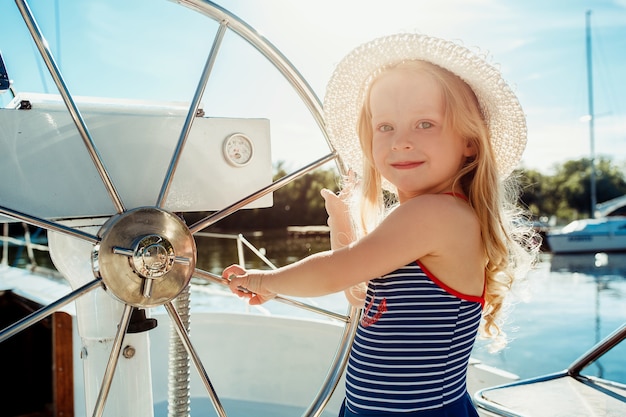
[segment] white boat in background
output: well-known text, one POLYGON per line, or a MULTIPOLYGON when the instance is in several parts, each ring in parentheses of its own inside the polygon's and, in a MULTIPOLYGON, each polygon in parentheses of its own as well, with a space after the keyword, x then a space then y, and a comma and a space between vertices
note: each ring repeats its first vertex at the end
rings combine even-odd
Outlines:
POLYGON ((547 240, 549 248, 552 253, 573 253, 596 252, 626 251, 626 217, 618 216, 610 216, 604 218, 575 220, 560 229, 552 230, 547 233, 547 240))
POLYGON ((591 13, 589 9, 586 13, 586 28, 585 26, 587 77, 589 137, 591 151, 589 156, 590 164, 590 218, 575 220, 560 229, 547 231, 546 236, 549 249, 552 253, 574 253, 595 252, 626 251, 626 217, 623 217, 626 200, 626 195, 597 204, 595 157, 595 121, 592 61, 591 24, 591 13))
POLYGON ((626 215, 626 194, 603 202, 596 205, 595 218, 599 218, 615 216, 622 216, 626 215))

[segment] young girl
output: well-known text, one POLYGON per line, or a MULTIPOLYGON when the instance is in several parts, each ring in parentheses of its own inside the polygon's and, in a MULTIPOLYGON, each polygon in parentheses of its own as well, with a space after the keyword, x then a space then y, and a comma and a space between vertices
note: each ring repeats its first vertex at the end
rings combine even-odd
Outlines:
POLYGON ((515 195, 507 191, 508 177, 518 162, 526 142, 525 118, 518 101, 496 69, 465 48, 443 40, 415 34, 401 34, 378 39, 357 48, 339 64, 328 85, 324 106, 329 136, 344 166, 359 173, 358 182, 352 174, 340 196, 323 190, 331 231, 331 249, 273 271, 246 270, 236 265, 224 269, 223 276, 230 279, 230 290, 258 305, 280 294, 305 297, 318 296, 344 290, 350 302, 364 308, 350 355, 346 376, 346 397, 341 416, 477 416, 465 387, 468 361, 481 321, 485 335, 499 335, 498 318, 504 298, 518 270, 531 265, 532 249, 517 228, 524 223, 514 220, 515 195), (385 203, 392 199, 397 202, 392 208, 385 203))

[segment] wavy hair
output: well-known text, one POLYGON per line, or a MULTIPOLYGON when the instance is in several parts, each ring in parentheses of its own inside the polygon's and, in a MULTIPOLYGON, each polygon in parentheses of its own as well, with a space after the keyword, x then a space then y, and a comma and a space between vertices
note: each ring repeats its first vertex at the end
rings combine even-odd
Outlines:
POLYGON ((516 177, 499 178, 495 157, 490 141, 490 133, 473 90, 460 78, 446 69, 425 61, 412 60, 387 67, 378 72, 364 95, 365 99, 359 116, 357 128, 361 147, 364 153, 364 159, 359 198, 354 207, 357 233, 363 235, 378 225, 390 207, 389 201, 393 199, 393 190, 389 193, 383 192, 383 179, 375 167, 372 152, 373 135, 369 102, 371 87, 382 74, 398 69, 429 74, 441 88, 444 100, 444 114, 447 125, 471 143, 476 151, 476 155, 468 159, 453 181, 459 184, 478 218, 486 257, 485 274, 485 307, 483 313, 482 334, 495 339, 494 350, 505 345, 506 339, 501 327, 504 301, 516 278, 525 275, 532 264, 537 248, 532 230, 524 219, 525 213, 517 203, 519 196, 516 177))

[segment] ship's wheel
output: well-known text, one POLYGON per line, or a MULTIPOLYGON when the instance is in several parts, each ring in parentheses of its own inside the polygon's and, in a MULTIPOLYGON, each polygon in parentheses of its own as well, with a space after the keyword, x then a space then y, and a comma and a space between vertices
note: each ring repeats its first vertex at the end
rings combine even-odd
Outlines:
MULTIPOLYGON (((48 156, 51 164, 71 165, 61 183, 46 184, 44 172, 40 191, 33 196, 21 188, 14 197, 5 195, 0 206, 0 214, 48 230, 53 259, 62 273, 80 275, 73 283, 72 292, 2 331, 0 342, 54 313, 71 301, 93 303, 95 291, 106 292, 108 302, 118 306, 117 328, 98 381, 97 397, 88 402, 88 413, 100 417, 116 399, 110 395, 111 385, 124 349, 132 316, 139 311, 162 306, 167 312, 182 344, 203 382, 217 415, 227 414, 193 343, 175 301, 187 289, 193 276, 224 284, 221 277, 197 268, 196 234, 245 207, 264 207, 272 193, 337 158, 328 142, 319 101, 308 84, 276 48, 240 19, 212 2, 204 0, 181 0, 177 2, 207 18, 217 26, 211 48, 190 104, 182 111, 178 108, 160 108, 153 112, 142 103, 119 101, 112 104, 77 98, 72 95, 38 24, 25 0, 15 1, 60 94, 62 110, 42 101, 49 111, 62 111, 69 115, 68 128, 60 128, 45 142, 27 127, 37 125, 37 118, 49 118, 49 113, 28 113, 29 120, 10 146, 12 169, 38 170, 37 153, 48 156), (279 179, 272 182, 267 121, 204 118, 201 102, 207 99, 205 91, 225 38, 233 34, 260 53, 294 90, 317 126, 319 139, 327 143, 328 153, 279 179), (139 128, 143 134, 152 128, 158 137, 169 133, 172 125, 160 122, 178 117, 178 129, 167 145, 140 138, 133 142, 139 128), (187 211, 201 211, 210 213, 189 226, 178 214, 187 211), (112 119, 104 122, 97 115, 112 105, 112 119), (75 152, 82 152, 83 162, 62 160, 75 152), (111 137, 102 137, 103 133, 112 128, 116 133, 111 137), (214 159, 202 163, 205 150, 214 159), (70 137, 79 137, 83 143, 70 143, 70 137), (215 150, 207 150, 209 142, 217 142, 215 150), (126 112, 136 111, 134 122, 126 112), (81 187, 91 194, 83 199, 81 187), (198 184, 212 188, 208 190, 198 189, 198 184), (197 182, 197 176, 210 176, 197 182), (185 181, 194 177, 191 186, 185 181)), ((320 416, 342 373, 350 343, 354 334, 357 310, 350 307, 345 315, 328 312, 313 306, 283 299, 286 303, 338 319, 345 324, 334 358, 329 358, 329 371, 317 394, 311 393, 311 404, 303 415, 320 416)))

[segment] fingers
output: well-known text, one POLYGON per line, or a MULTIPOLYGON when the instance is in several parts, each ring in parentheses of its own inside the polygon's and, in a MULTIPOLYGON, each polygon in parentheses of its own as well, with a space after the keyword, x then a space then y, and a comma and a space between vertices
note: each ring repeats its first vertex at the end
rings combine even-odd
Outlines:
POLYGON ((231 265, 222 271, 222 277, 228 281, 227 284, 232 292, 242 298, 247 298, 250 305, 258 305, 276 297, 275 293, 269 292, 263 289, 260 271, 255 271, 251 274, 239 265, 231 265))
POLYGON ((355 173, 352 169, 350 169, 347 174, 347 175, 343 177, 342 192, 345 190, 346 194, 350 194, 355 188, 358 182, 357 177, 355 173))
POLYGON ((250 298, 255 294, 247 288, 247 277, 238 277, 232 274, 229 279, 230 281, 228 285, 231 291, 238 296, 244 298, 250 298))
POLYGON ((336 197, 335 193, 329 189, 325 188, 322 188, 320 192, 322 197, 325 199, 323 200, 327 200, 331 198, 336 197))
POLYGON ((262 296, 259 294, 252 294, 250 298, 249 299, 249 304, 252 305, 259 305, 264 303, 276 297, 274 296, 276 295, 268 296, 262 296))
POLYGON ((328 189, 322 189, 321 194, 325 201, 327 206, 329 204, 333 204, 338 201, 341 201, 343 205, 347 205, 353 194, 358 184, 358 180, 356 175, 353 170, 349 170, 347 175, 343 176, 341 190, 336 194, 332 191, 328 189))
POLYGON ((233 264, 235 265, 231 265, 224 269, 222 273, 222 277, 226 279, 229 279, 231 275, 243 275, 247 272, 244 268, 239 265, 233 264))
POLYGON ((332 191, 328 189, 324 188, 320 192, 325 202, 326 207, 333 207, 337 206, 345 207, 346 205, 345 195, 342 195, 343 191, 342 191, 337 194, 332 191))
POLYGON ((226 282, 232 292, 242 297, 250 297, 251 292, 246 289, 247 285, 247 271, 239 265, 231 265, 224 269, 222 273, 222 278, 228 281, 226 282))
POLYGON ((332 191, 328 189, 321 189, 321 195, 324 200, 325 204, 326 211, 331 215, 335 208, 343 204, 342 203, 338 195, 337 195, 332 191))

